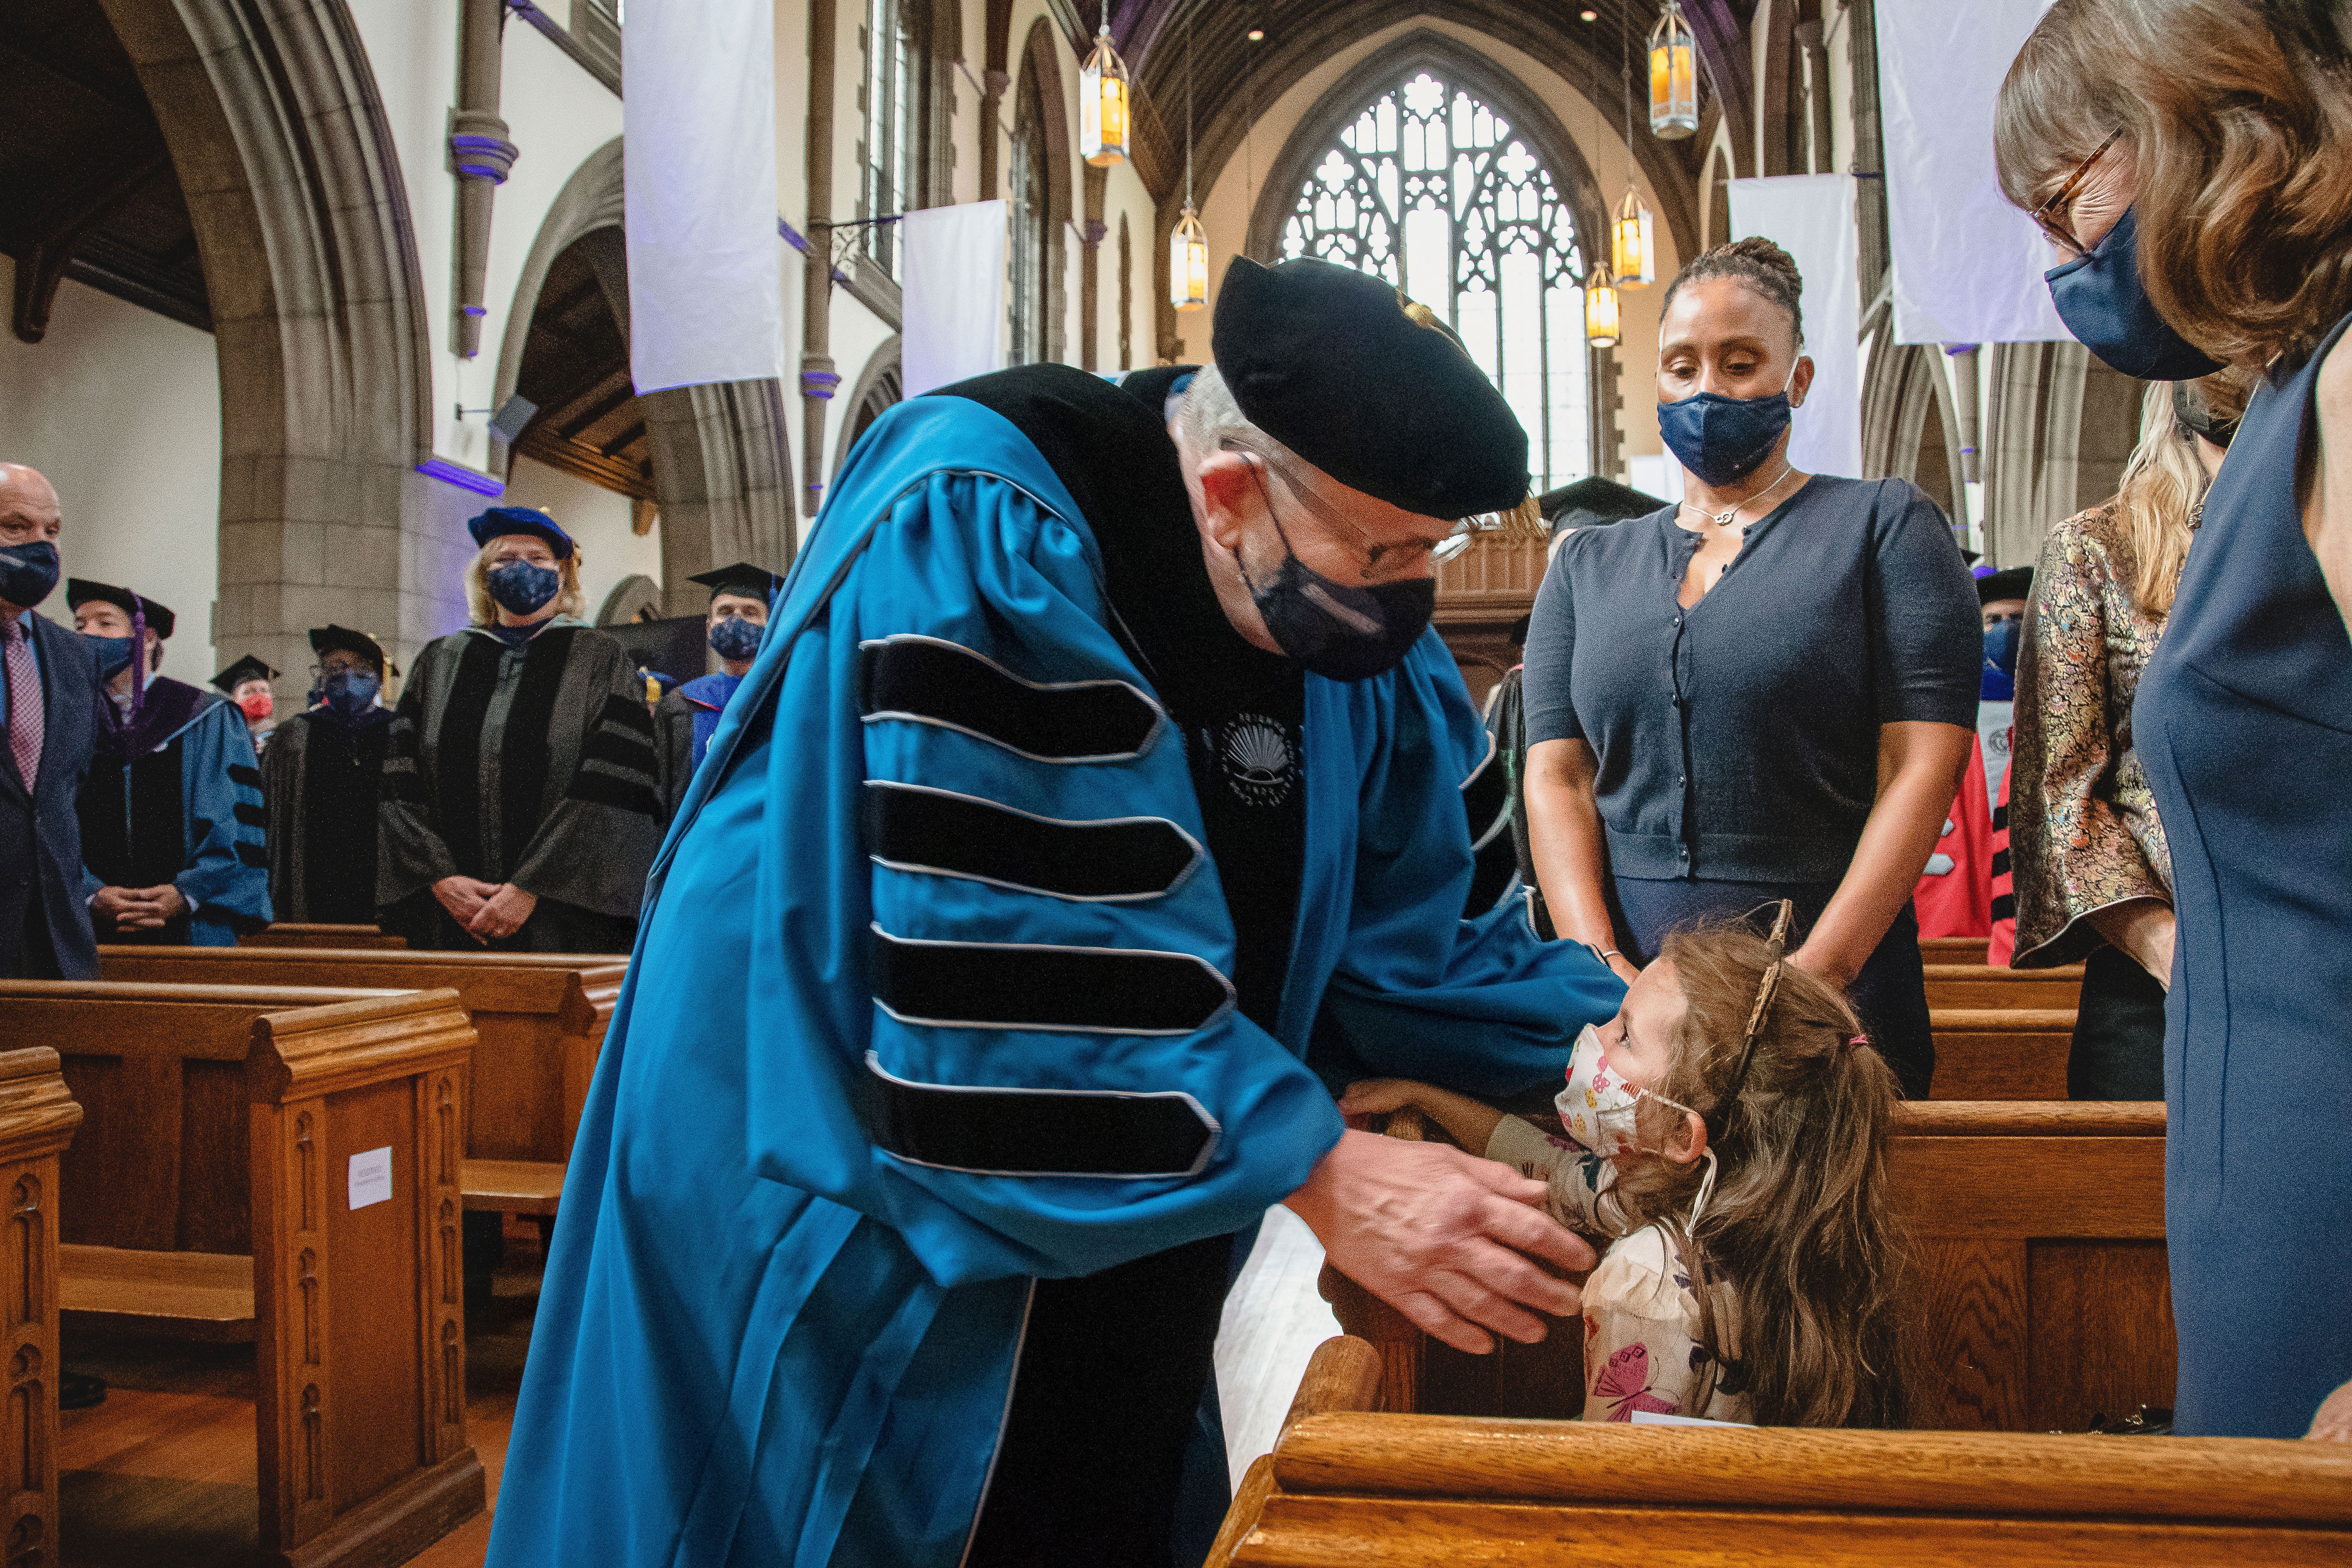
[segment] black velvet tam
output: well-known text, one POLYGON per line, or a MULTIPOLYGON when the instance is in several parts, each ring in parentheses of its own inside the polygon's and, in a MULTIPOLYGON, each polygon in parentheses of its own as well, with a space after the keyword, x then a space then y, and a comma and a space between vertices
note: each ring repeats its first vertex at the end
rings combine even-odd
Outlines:
POLYGON ((237 685, 253 680, 268 680, 276 679, 279 672, 272 668, 257 657, 247 654, 227 667, 212 678, 211 684, 226 694, 233 695, 237 685))
POLYGON ((1977 577, 1976 584, 1980 606, 2000 600, 2024 600, 2031 596, 2033 568, 2026 566, 2005 569, 1977 577))
POLYGON ((143 613, 146 626, 156 632, 159 639, 170 639, 175 627, 175 615, 168 606, 122 587, 83 579, 68 579, 67 585, 68 608, 78 609, 86 603, 100 602, 113 604, 129 615, 137 616, 143 613))
POLYGON ((746 562, 739 562, 730 565, 689 576, 688 581, 709 588, 714 600, 719 593, 725 592, 759 599, 772 605, 784 580, 778 574, 746 562))
POLYGON ((366 633, 331 624, 310 630, 309 638, 315 655, 321 658, 333 651, 349 651, 370 662, 381 676, 387 671, 395 674, 380 644, 366 633))
POLYGON ((1544 493, 1538 501, 1552 533, 1564 529, 1603 525, 1654 514, 1671 504, 1664 500, 1603 478, 1591 477, 1544 493))
POLYGON ((1404 313, 1404 299, 1391 285, 1352 268, 1311 259, 1290 260, 1271 268, 1237 257, 1223 276, 1213 331, 1213 359, 1244 417, 1340 483, 1417 514, 1448 520, 1510 509, 1528 495, 1528 437, 1499 391, 1448 333, 1420 325, 1404 313))

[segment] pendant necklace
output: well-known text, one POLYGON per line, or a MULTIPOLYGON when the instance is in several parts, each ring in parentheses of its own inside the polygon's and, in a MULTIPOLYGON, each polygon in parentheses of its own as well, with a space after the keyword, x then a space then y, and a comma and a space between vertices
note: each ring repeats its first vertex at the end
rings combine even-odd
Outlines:
POLYGON ((1729 509, 1720 513, 1711 513, 1686 501, 1680 504, 1696 512, 1718 528, 1729 526, 1732 519, 1743 509, 1760 500, 1776 489, 1792 473, 1792 464, 1785 460, 1783 469, 1771 485, 1751 496, 1737 502, 1729 509))

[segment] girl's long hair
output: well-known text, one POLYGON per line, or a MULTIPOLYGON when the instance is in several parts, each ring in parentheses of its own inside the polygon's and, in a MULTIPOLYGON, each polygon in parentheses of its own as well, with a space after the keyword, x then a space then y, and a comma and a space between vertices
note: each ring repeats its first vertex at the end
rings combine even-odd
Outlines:
MULTIPOLYGON (((1875 1050, 1856 1042, 1861 1027, 1845 1000, 1824 982, 1783 963, 1736 1105, 1726 1103, 1764 975, 1780 956, 1776 947, 1740 926, 1716 926, 1670 934, 1662 949, 1689 1002, 1661 1093, 1701 1110, 1721 1132, 1713 1142, 1719 1167, 1713 1190, 1688 1237, 1680 1224, 1699 1187, 1705 1162, 1681 1166, 1656 1155, 1621 1158, 1616 1190, 1635 1226, 1664 1219, 1675 1234, 1702 1311, 1702 1338, 1722 1393, 1745 1394, 1760 1425, 1903 1428, 1910 1418, 1911 1349, 1900 1305, 1909 1250, 1887 1187, 1886 1147, 1898 1095, 1895 1076, 1875 1050), (1728 1277, 1737 1310, 1733 1324, 1716 1322, 1710 1281, 1728 1277)), ((1645 1100, 1644 1142, 1660 1148, 1680 1113, 1645 1100)))
MULTIPOLYGON (((2117 496, 2134 557, 2133 596, 2141 612, 2156 619, 2168 616, 2192 536, 2192 518, 2210 484, 2198 457, 2194 435, 2179 419, 2174 406, 2174 383, 2152 382, 2144 395, 2138 443, 2126 466, 2117 496)), ((2233 420, 2242 415, 2247 400, 2243 376, 2226 369, 2190 384, 2215 416, 2233 420)))

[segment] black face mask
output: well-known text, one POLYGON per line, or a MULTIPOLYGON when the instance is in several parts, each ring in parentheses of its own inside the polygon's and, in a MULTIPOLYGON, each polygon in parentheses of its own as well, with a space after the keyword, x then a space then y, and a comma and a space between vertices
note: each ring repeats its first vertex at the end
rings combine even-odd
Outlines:
POLYGON ((1285 545, 1285 561, 1272 582, 1263 587, 1252 581, 1236 551, 1236 565, 1268 630, 1284 653, 1313 672, 1336 680, 1355 682, 1384 672, 1400 664, 1433 617, 1435 588, 1433 578, 1423 578, 1365 586, 1344 585, 1311 570, 1296 555, 1277 517, 1275 525, 1285 545))
POLYGON ((2230 447, 2238 427, 2239 420, 2215 416, 2197 383, 2183 381, 2173 384, 2173 405, 2177 419, 2186 428, 2225 451, 2230 447))

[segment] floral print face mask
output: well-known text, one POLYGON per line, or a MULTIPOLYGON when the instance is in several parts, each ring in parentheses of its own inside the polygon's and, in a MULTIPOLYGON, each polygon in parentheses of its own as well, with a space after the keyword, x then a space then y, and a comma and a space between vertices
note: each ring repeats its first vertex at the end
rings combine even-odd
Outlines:
MULTIPOLYGON (((1638 1105, 1645 1098, 1696 1117, 1692 1109, 1651 1089, 1634 1088, 1611 1069, 1595 1027, 1588 1024, 1576 1039, 1568 1071, 1566 1087, 1554 1102, 1569 1137, 1588 1152, 1609 1160, 1637 1152, 1664 1153, 1664 1150, 1644 1149, 1638 1129, 1638 1105)), ((1707 1167, 1701 1187, 1685 1221, 1685 1228, 1696 1224, 1711 1192, 1717 1169, 1716 1153, 1710 1146, 1702 1154, 1707 1167)))

